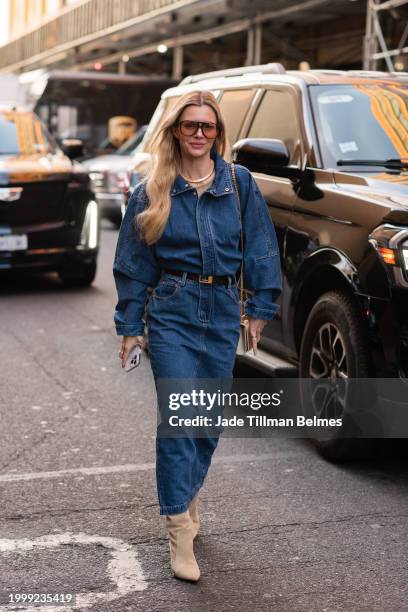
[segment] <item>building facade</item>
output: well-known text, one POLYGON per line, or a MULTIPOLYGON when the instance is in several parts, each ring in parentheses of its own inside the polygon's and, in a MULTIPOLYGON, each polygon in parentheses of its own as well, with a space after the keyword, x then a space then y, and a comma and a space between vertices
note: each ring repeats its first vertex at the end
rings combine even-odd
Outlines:
POLYGON ((24 72, 45 68, 160 74, 180 78, 186 74, 237 66, 281 61, 288 69, 304 65, 319 68, 406 70, 408 0, 250 0, 120 0, 3 0, 3 6, 7 5, 9 29, 7 39, 0 49, 0 72, 24 72))
POLYGON ((72 7, 79 0, 6 0, 2 3, 8 5, 7 16, 8 26, 7 39, 3 42, 8 42, 24 35, 31 31, 39 28, 49 19, 58 16, 64 9, 72 7))

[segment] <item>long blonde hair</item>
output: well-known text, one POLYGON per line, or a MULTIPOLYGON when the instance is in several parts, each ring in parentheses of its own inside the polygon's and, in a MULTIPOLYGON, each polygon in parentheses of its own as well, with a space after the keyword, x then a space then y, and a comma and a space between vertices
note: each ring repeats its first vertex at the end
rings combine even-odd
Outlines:
POLYGON ((179 142, 173 133, 173 127, 177 125, 179 118, 186 107, 190 105, 200 106, 207 105, 211 107, 216 114, 219 131, 212 147, 223 157, 226 146, 226 135, 225 124, 217 101, 213 93, 209 91, 195 91, 183 95, 176 103, 159 127, 151 142, 150 149, 152 156, 152 162, 145 186, 149 204, 145 210, 136 215, 135 219, 146 243, 150 245, 158 240, 163 232, 170 213, 171 203, 170 191, 174 181, 181 170, 181 154, 179 142))

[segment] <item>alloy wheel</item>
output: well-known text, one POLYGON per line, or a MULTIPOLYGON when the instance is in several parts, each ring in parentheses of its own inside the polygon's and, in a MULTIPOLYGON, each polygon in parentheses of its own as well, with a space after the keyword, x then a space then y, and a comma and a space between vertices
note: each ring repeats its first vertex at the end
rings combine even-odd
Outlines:
POLYGON ((309 366, 309 377, 316 382, 312 383, 313 392, 312 397, 312 402, 315 414, 319 417, 326 418, 341 418, 345 410, 346 402, 347 383, 349 376, 349 366, 345 342, 338 328, 331 322, 327 322, 318 329, 313 340, 309 366))

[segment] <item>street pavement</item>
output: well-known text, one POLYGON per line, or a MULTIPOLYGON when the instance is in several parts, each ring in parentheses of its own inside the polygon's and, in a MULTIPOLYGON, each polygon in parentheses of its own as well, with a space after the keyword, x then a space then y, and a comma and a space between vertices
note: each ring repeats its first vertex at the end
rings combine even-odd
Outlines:
MULTIPOLYGON (((215 611, 395 611, 408 609, 407 582, 407 544, 408 490, 407 459, 399 444, 383 444, 374 460, 338 466, 322 460, 307 441, 276 436, 271 438, 222 438, 200 496, 201 532, 194 545, 202 579, 195 585, 171 577, 168 541, 163 517, 159 516, 155 480, 155 444, 156 410, 154 384, 147 357, 143 354, 140 368, 128 374, 121 369, 118 357, 120 338, 116 336, 112 319, 116 295, 111 269, 118 231, 104 220, 98 274, 93 286, 87 289, 63 289, 55 275, 13 277, 2 280, 0 292, 1 323, 0 330, 1 351, 0 538, 0 611, 17 608, 7 604, 10 593, 74 593, 78 603, 52 608, 58 610, 210 612, 215 611)), ((25 605, 22 609, 52 609, 25 605)))

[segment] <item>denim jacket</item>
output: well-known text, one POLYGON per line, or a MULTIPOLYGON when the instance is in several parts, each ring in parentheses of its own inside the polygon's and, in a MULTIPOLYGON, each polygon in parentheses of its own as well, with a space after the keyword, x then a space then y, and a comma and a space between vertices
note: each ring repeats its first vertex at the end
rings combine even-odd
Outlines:
MULTIPOLYGON (((144 322, 143 317, 147 300, 147 288, 157 286, 162 268, 176 269, 207 275, 238 275, 241 262, 240 237, 241 220, 230 165, 217 153, 212 150, 211 155, 215 163, 215 175, 213 183, 197 200, 197 191, 178 174, 171 189, 171 210, 162 237, 152 245, 146 245, 134 220, 135 215, 143 210, 148 203, 144 180, 137 185, 130 199, 120 228, 114 260, 113 271, 118 297, 114 318, 117 335, 135 336, 144 334, 144 322)), ((241 206, 244 248, 244 286, 250 295, 245 302, 245 313, 255 318, 269 320, 273 318, 278 308, 276 301, 281 292, 281 276, 279 251, 275 231, 267 206, 259 189, 250 172, 243 166, 235 165, 241 206)))

